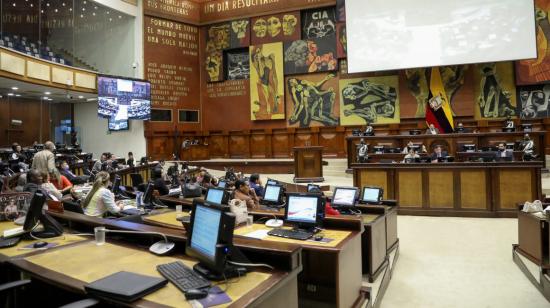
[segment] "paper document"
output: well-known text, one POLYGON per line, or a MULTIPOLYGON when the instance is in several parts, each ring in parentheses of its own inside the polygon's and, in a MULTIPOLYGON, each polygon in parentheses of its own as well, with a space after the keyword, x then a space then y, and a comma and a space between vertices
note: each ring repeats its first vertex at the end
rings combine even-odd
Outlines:
POLYGON ((256 230, 258 231, 254 231, 243 235, 246 237, 254 238, 259 239, 263 239, 268 236, 268 234, 269 230, 256 230))

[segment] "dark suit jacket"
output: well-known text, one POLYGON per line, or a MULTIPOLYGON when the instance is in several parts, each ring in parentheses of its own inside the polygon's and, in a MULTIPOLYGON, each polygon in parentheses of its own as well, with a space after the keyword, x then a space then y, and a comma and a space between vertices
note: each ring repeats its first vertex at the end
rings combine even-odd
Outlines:
MULTIPOLYGON (((441 152, 441 157, 444 158, 448 157, 448 152, 444 151, 441 152)), ((431 158, 432 161, 435 160, 439 159, 438 158, 436 153, 432 153, 431 158)))
POLYGON ((153 183, 155 191, 156 190, 158 190, 160 195, 168 195, 169 193, 169 189, 162 178, 157 178, 153 183))

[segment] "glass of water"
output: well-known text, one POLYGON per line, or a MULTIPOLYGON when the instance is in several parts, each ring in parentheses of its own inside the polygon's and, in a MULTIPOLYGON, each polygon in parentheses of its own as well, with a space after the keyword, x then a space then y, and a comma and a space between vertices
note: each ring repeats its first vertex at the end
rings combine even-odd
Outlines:
POLYGON ((177 213, 181 213, 182 211, 182 205, 176 205, 176 211, 177 213))
POLYGON ((103 245, 105 242, 105 227, 101 226, 99 227, 95 227, 94 229, 94 233, 95 237, 96 245, 103 245))

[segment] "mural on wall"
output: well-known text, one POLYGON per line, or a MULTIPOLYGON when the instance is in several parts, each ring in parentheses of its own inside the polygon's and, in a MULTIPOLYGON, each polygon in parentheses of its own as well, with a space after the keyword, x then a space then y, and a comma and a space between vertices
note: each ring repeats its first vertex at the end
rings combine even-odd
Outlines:
POLYGON ((303 26, 302 27, 302 38, 307 39, 320 38, 328 36, 335 36, 336 30, 336 18, 335 7, 328 7, 326 8, 316 9, 304 11, 302 17, 303 26))
POLYGON ((300 12, 290 12, 282 14, 264 16, 252 18, 251 23, 252 28, 251 39, 252 45, 258 45, 273 42, 295 40, 300 39, 300 33, 299 29, 300 23, 300 12))
POLYGON ((341 22, 345 22, 346 20, 345 4, 345 0, 336 0, 336 13, 337 21, 341 22))
POLYGON ((543 85, 539 85, 519 87, 517 89, 517 100, 518 104, 517 113, 521 119, 530 119, 550 117, 550 84, 545 84, 543 85))
POLYGON ((280 42, 253 46, 250 47, 250 62, 252 67, 250 73, 250 86, 251 120, 267 120, 284 119, 285 115, 284 104, 284 86, 283 63, 283 44, 280 42))
POLYGON ((241 19, 239 20, 235 20, 230 22, 230 40, 229 48, 233 49, 235 48, 248 47, 250 44, 250 21, 247 19, 241 19))
POLYGON ((238 51, 231 51, 226 53, 227 61, 226 59, 227 65, 227 80, 232 80, 249 79, 250 75, 250 62, 249 53, 248 49, 238 51))
POLYGON ((286 92, 287 125, 290 127, 299 127, 334 126, 338 125, 339 112, 338 79, 334 74, 310 74, 305 75, 286 77, 286 92))
POLYGON ((347 56, 347 43, 346 28, 346 24, 344 23, 338 23, 337 26, 337 58, 341 59, 342 58, 346 58, 347 56))
MULTIPOLYGON (((419 118, 425 117, 426 105, 428 100, 429 88, 428 75, 430 71, 430 68, 417 68, 413 69, 409 69, 405 70, 406 82, 407 87, 416 100, 417 106, 415 116, 419 118)), ((453 66, 446 66, 440 67, 441 76, 445 91, 449 100, 453 115, 455 115, 453 108, 453 98, 457 91, 461 88, 464 83, 465 74, 468 69, 468 65, 457 65, 453 66)))
POLYGON ((383 77, 372 77, 349 79, 340 79, 339 83, 340 103, 340 124, 344 126, 349 125, 364 125, 367 123, 400 123, 398 76, 385 76, 383 77))
POLYGON ((216 82, 223 81, 223 51, 213 51, 208 53, 206 57, 205 63, 205 67, 207 74, 207 82, 216 82))
POLYGON ((535 0, 535 10, 537 49, 537 58, 530 60, 515 61, 516 71, 516 85, 526 85, 544 82, 550 80, 550 0, 535 0))
POLYGON ((317 72, 332 71, 337 69, 335 36, 323 38, 317 39, 300 40, 284 43, 284 64, 285 74, 300 74, 317 72))
POLYGON ((224 24, 220 24, 211 26, 207 28, 207 35, 206 52, 219 51, 230 47, 230 25, 227 23, 224 24))
POLYGON ((499 63, 484 63, 475 65, 474 84, 474 93, 476 101, 475 116, 478 119, 483 119, 490 118, 494 119, 507 117, 516 115, 516 92, 513 73, 513 62, 501 62, 499 63))

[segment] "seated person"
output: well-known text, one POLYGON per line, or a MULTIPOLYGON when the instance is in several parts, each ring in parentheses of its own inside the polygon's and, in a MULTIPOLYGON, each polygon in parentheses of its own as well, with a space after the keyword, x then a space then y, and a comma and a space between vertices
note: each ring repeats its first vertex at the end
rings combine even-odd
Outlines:
MULTIPOLYGON (((340 212, 332 207, 330 203, 325 199, 327 198, 323 198, 325 201, 325 215, 339 216, 340 214, 340 212)), ((308 193, 317 194, 319 194, 323 196, 324 197, 324 193, 317 187, 313 187, 315 188, 310 189, 308 193)))
POLYGON ((66 177, 60 174, 57 170, 53 170, 49 175, 50 183, 52 183, 54 187, 64 195, 68 194, 71 192, 73 185, 66 177))
MULTIPOLYGON (((409 153, 412 148, 416 153, 415 145, 412 141, 409 141, 406 147, 403 148, 402 153, 405 154, 409 153)), ((420 146, 420 149, 421 153, 427 153, 426 147, 422 144, 423 145, 416 145, 416 146, 420 146)))
POLYGON ((210 174, 209 173, 205 173, 203 177, 201 182, 197 182, 201 187, 206 188, 213 186, 217 186, 217 182, 215 178, 210 174))
POLYGON ((158 191, 161 196, 170 194, 169 193, 169 189, 166 184, 162 176, 162 171, 160 168, 156 168, 152 170, 153 183, 154 189, 158 191))
POLYGON ((466 128, 464 128, 463 123, 459 122, 456 127, 455 129, 455 133, 466 133, 468 132, 466 128))
POLYGON ((201 167, 199 174, 196 176, 195 181, 198 183, 202 183, 203 181, 203 179, 206 173, 207 173, 206 169, 202 168, 201 167))
POLYGON ((259 208, 259 199, 254 190, 250 188, 249 184, 245 181, 241 180, 237 180, 235 183, 234 198, 240 200, 245 201, 248 209, 255 209, 259 208))
POLYGON ((40 187, 49 197, 53 199, 55 197, 60 202, 63 197, 63 195, 60 190, 59 190, 51 183, 51 179, 49 173, 42 173, 42 177, 43 181, 42 185, 40 187))
POLYGON ((410 149, 407 155, 406 154, 402 162, 405 163, 411 163, 415 161, 415 160, 420 158, 420 156, 412 149, 410 149))
POLYGON ((495 154, 495 160, 497 161, 504 160, 513 161, 513 151, 511 150, 507 150, 505 144, 503 143, 499 143, 498 146, 497 151, 495 154))
POLYGON ((102 171, 97 174, 93 187, 82 204, 83 209, 85 214, 89 216, 101 217, 108 212, 114 214, 119 213, 123 208, 123 204, 120 202, 115 202, 115 195, 107 188, 110 184, 110 175, 106 172, 102 171))
POLYGON ((29 192, 33 194, 38 190, 39 190, 43 182, 43 178, 41 173, 37 170, 33 169, 28 172, 26 176, 27 182, 24 187, 23 190, 25 192, 29 192))
POLYGON ((128 152, 128 158, 126 162, 126 163, 129 167, 133 167, 135 166, 133 154, 132 152, 128 152))
POLYGON ((374 136, 374 129, 367 121, 365 130, 364 132, 364 136, 374 136))
POLYGON ((250 188, 254 190, 257 196, 263 196, 264 194, 264 188, 262 185, 259 174, 253 173, 255 174, 251 174, 249 181, 250 188))
POLYGON ((437 163, 439 158, 446 158, 448 157, 448 153, 446 151, 442 151, 442 149, 441 145, 436 145, 434 149, 434 151, 431 156, 431 162, 433 163, 437 163))
POLYGON ((25 174, 20 174, 20 175, 17 180, 17 184, 15 188, 13 189, 17 192, 23 192, 25 187, 27 183, 27 175, 25 174))
POLYGON ((69 165, 66 161, 62 161, 59 171, 61 175, 65 176, 71 183, 75 185, 87 183, 89 180, 90 176, 86 175, 78 176, 71 172, 69 165))
POLYGON ((92 171, 94 174, 99 172, 103 170, 104 168, 104 163, 108 162, 107 161, 107 154, 109 153, 103 153, 100 158, 100 160, 97 160, 93 166, 92 171))
POLYGON ((438 128, 435 127, 434 124, 429 124, 429 127, 427 129, 425 134, 432 135, 436 135, 440 133, 438 128))

